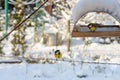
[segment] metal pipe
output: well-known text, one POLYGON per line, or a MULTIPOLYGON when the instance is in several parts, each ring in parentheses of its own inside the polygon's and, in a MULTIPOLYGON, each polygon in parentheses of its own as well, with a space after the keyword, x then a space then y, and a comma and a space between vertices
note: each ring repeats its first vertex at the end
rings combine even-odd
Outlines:
MULTIPOLYGON (((6 30, 5 34, 7 34, 8 30, 8 0, 5 0, 5 30, 6 30)), ((7 40, 7 37, 6 38, 7 40)))

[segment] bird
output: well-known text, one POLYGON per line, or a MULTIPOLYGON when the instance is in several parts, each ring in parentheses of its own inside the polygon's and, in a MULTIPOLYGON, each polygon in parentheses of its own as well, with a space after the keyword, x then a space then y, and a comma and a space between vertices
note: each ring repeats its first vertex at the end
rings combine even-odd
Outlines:
POLYGON ((94 23, 90 23, 89 22, 88 27, 91 32, 94 32, 98 29, 96 28, 102 24, 94 23))
POLYGON ((55 58, 58 59, 62 58, 62 54, 60 50, 56 50, 55 53, 55 58))

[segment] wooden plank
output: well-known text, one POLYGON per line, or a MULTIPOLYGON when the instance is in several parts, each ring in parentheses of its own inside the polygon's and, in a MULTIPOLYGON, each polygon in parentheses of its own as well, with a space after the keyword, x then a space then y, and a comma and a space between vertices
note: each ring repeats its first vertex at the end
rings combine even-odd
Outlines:
MULTIPOLYGON (((97 28, 95 32, 106 32, 107 30, 107 32, 120 31, 120 29, 118 28, 113 27, 115 28, 111 27, 113 28, 109 28, 103 27, 105 28, 101 27, 103 28, 97 28)), ((90 32, 89 28, 87 27, 79 27, 77 31, 82 32, 90 32)), ((75 30, 74 29, 74 31, 75 31, 75 30)))
POLYGON ((111 31, 109 32, 72 32, 72 37, 120 37, 120 31, 112 31, 114 32, 111 31))

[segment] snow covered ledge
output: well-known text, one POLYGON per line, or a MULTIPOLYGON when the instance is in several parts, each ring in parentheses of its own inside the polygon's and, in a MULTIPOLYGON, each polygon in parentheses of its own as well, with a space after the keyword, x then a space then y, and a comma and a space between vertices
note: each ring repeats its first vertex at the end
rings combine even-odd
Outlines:
POLYGON ((116 0, 79 0, 79 1, 74 7, 72 11, 72 14, 73 24, 76 24, 81 17, 86 14, 90 12, 104 12, 110 14, 112 16, 120 23, 120 3, 116 0))

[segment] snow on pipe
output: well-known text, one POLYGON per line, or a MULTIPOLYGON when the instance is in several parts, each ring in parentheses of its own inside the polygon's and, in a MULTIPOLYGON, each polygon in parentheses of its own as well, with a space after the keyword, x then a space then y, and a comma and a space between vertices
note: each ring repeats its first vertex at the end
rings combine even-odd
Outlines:
MULTIPOLYGON (((40 2, 40 0, 32 0, 28 2, 27 1, 23 1, 21 2, 25 5, 34 4, 40 2)), ((8 3, 13 5, 17 3, 15 0, 9 0, 9 2, 8 3)))
POLYGON ((79 0, 79 1, 74 7, 72 11, 72 14, 73 24, 76 24, 81 17, 86 14, 90 12, 104 12, 109 14, 113 17, 120 23, 120 3, 116 0, 79 0))

